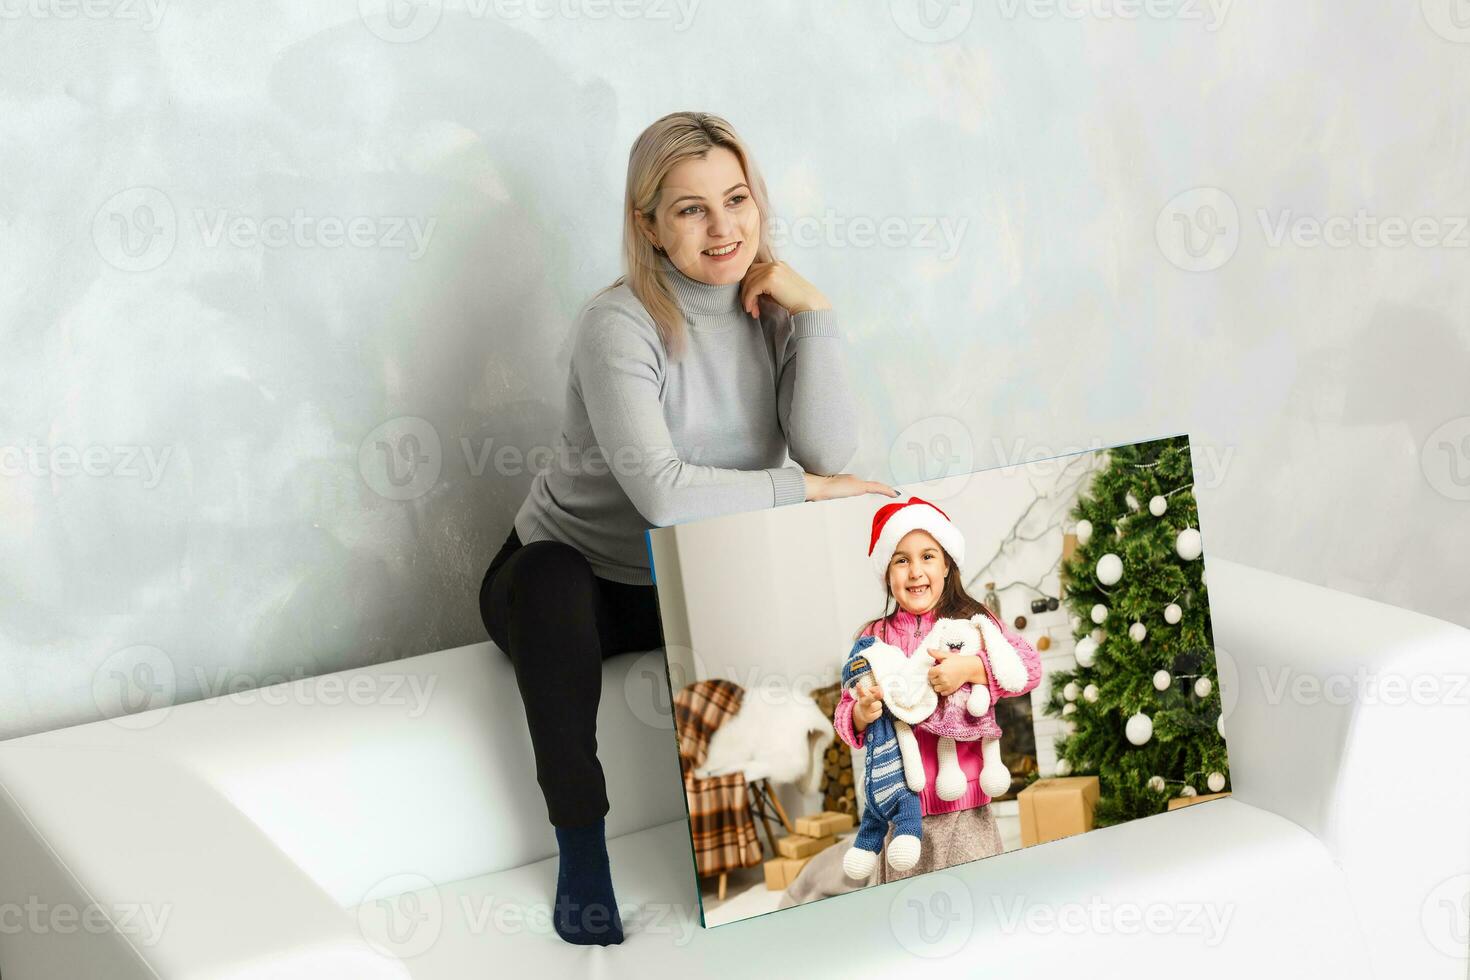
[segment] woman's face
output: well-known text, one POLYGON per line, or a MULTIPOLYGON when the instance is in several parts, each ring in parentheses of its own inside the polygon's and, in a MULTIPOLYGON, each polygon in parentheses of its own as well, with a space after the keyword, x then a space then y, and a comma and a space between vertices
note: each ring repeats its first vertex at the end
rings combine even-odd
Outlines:
POLYGON ((888 585, 898 604, 910 613, 921 615, 937 605, 949 570, 946 565, 943 552, 935 539, 926 531, 917 529, 907 533, 899 542, 890 560, 888 568, 888 585))
POLYGON ((716 286, 742 281, 760 245, 761 216, 752 196, 738 157, 725 146, 712 147, 704 156, 683 161, 669 172, 662 187, 652 221, 640 214, 640 225, 651 242, 661 245, 676 268, 690 278, 716 286))

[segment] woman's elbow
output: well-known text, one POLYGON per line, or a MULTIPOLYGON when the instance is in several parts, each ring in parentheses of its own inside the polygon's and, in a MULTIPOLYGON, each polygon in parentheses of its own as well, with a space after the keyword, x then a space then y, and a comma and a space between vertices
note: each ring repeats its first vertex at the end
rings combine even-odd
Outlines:
POLYGON ((828 476, 844 472, 856 454, 857 446, 857 439, 855 433, 846 433, 840 438, 829 438, 810 445, 792 444, 791 449, 791 458, 807 472, 822 476, 828 476))
POLYGON ((669 494, 656 491, 642 493, 639 498, 634 500, 634 506, 648 523, 654 527, 667 527, 681 522, 685 517, 678 511, 669 494))

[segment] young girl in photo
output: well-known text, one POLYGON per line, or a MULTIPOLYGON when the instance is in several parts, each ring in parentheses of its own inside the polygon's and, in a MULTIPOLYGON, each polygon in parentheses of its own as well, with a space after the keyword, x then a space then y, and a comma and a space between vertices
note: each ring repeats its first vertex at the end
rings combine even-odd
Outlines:
MULTIPOLYGON (((939 618, 967 619, 979 613, 994 621, 1026 668, 1026 684, 1014 693, 990 682, 981 657, 952 655, 946 648, 927 651, 937 662, 927 676, 937 695, 949 695, 966 682, 988 686, 992 699, 1027 695, 1041 679, 1040 658, 1032 646, 965 591, 958 568, 964 557, 964 536, 940 508, 912 495, 907 501, 885 504, 874 515, 868 553, 887 596, 897 607, 863 626, 856 637, 871 635, 911 656, 939 618)), ((1003 844, 979 778, 984 763, 980 741, 956 742, 958 760, 968 785, 958 799, 942 800, 936 790, 939 737, 917 726, 913 727, 927 780, 921 794, 921 848, 918 863, 902 872, 889 868, 887 850, 894 833, 891 826, 876 864, 866 880, 847 878, 841 865, 846 846, 831 846, 811 859, 783 895, 778 907, 782 908, 876 884, 908 877, 1001 853, 1003 844)), ((834 713, 833 725, 838 736, 852 748, 864 748, 864 730, 883 713, 881 687, 874 686, 861 693, 846 690, 834 713)))

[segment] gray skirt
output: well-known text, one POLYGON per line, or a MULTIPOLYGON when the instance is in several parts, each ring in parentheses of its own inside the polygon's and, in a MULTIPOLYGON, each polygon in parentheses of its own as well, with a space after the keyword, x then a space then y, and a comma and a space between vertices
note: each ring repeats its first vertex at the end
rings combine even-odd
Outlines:
POLYGON ((809 860, 780 898, 777 908, 781 909, 879 884, 903 879, 1001 853, 1005 849, 994 817, 988 805, 922 817, 921 857, 914 867, 904 872, 893 871, 887 864, 887 846, 893 835, 893 825, 889 828, 875 868, 866 880, 847 878, 842 866, 843 857, 852 844, 850 838, 825 849, 809 860))

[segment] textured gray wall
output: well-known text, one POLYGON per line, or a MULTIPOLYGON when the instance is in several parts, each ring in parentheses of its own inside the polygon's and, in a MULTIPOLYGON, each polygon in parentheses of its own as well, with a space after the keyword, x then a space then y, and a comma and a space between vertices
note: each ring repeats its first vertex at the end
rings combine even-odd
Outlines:
POLYGON ((476 586, 530 480, 529 464, 495 453, 551 445, 558 430, 570 327, 579 304, 616 275, 622 172, 633 136, 663 112, 694 107, 726 114, 754 145, 775 197, 782 254, 842 311, 862 386, 864 442, 853 469, 891 482, 1187 431, 1193 434, 1207 551, 1470 624, 1464 556, 1470 545, 1470 234, 1463 226, 1470 176, 1470 31, 1448 16, 1455 0, 1367 5, 1086 0, 856 5, 674 2, 399 5, 392 19, 370 4, 75 4, 7 5, 0 27, 0 392, 0 737, 116 714, 130 702, 118 677, 176 700, 480 641, 476 586))

